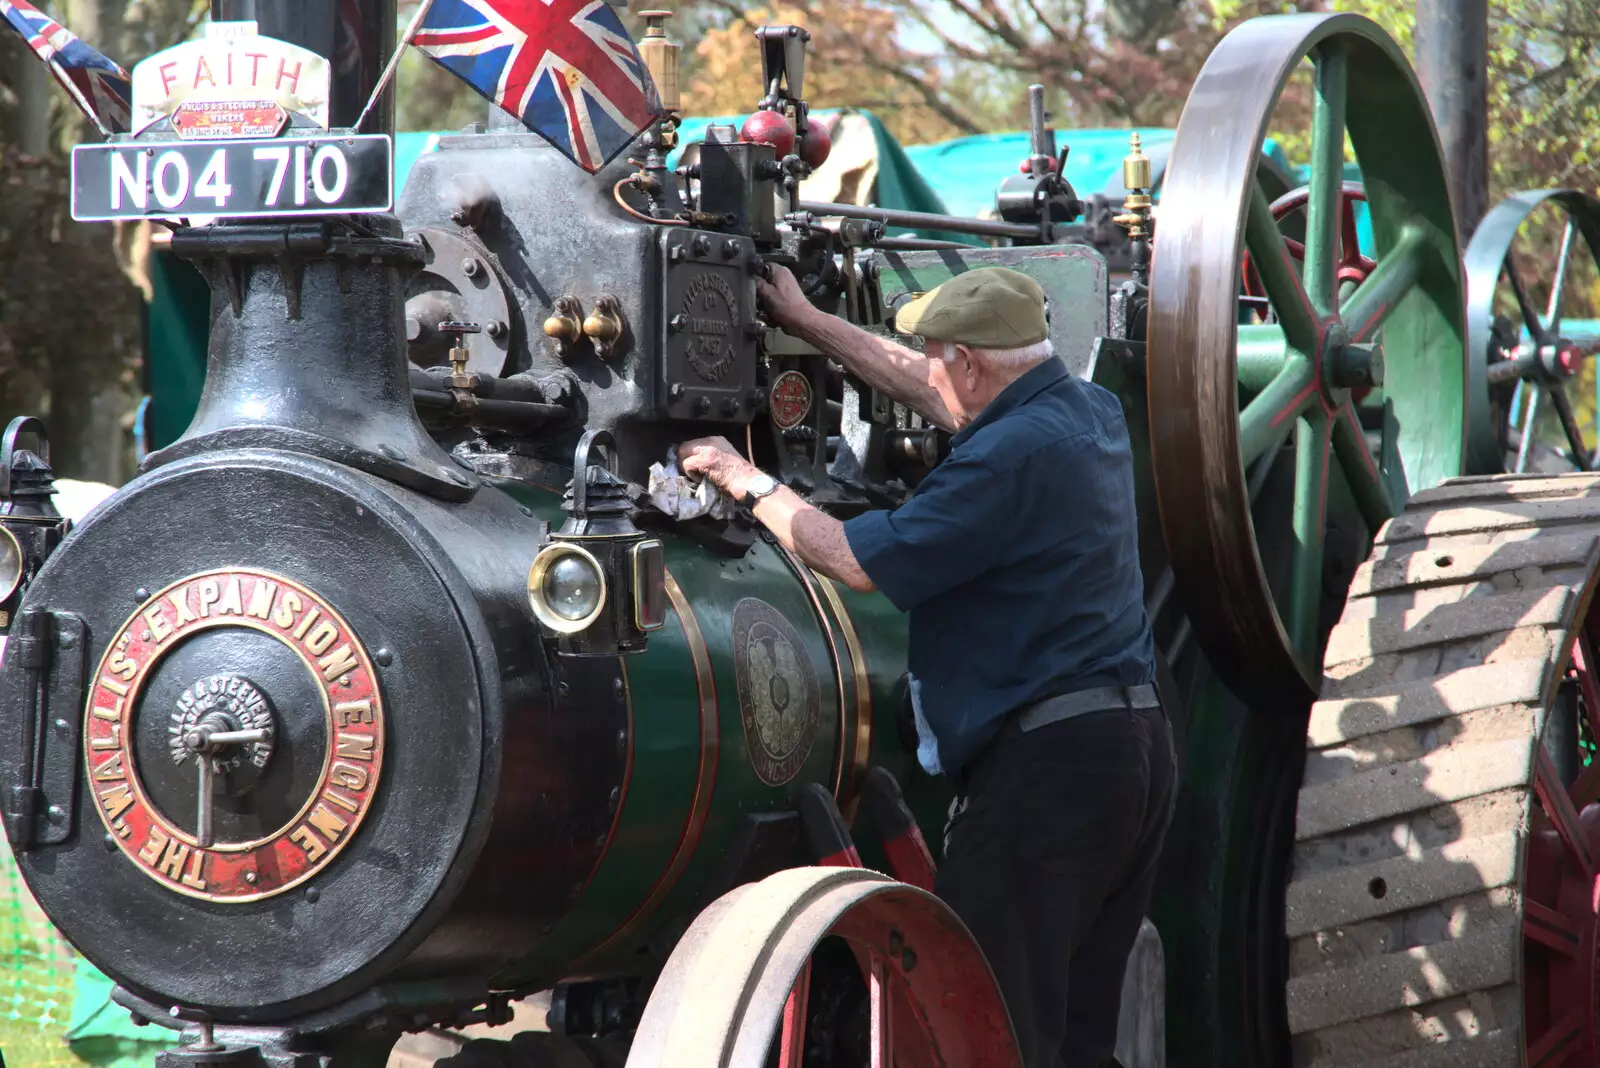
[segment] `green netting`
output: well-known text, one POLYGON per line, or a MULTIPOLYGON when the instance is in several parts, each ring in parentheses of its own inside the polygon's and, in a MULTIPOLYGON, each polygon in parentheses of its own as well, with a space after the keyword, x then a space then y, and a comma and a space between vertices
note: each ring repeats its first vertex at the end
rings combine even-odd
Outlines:
POLYGON ((162 1035, 134 1028, 127 1012, 110 1003, 111 983, 78 955, 49 922, 25 886, 4 837, 0 835, 0 1046, 6 1068, 149 1068, 162 1035))

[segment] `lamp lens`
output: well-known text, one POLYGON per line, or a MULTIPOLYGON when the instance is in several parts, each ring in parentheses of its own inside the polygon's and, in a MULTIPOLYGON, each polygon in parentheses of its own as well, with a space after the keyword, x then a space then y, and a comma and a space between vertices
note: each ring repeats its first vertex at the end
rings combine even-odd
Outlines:
POLYGON ((587 560, 575 554, 568 554, 553 564, 545 574, 543 592, 551 611, 564 619, 575 621, 583 619, 594 612, 600 601, 602 590, 601 576, 587 560))
POLYGON ((21 581, 24 562, 19 543, 8 531, 0 530, 0 601, 9 598, 21 581))

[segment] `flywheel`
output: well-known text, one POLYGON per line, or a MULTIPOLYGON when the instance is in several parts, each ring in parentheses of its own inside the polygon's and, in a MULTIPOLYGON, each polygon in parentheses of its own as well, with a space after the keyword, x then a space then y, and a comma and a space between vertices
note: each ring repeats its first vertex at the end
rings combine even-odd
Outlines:
POLYGON ((1594 749, 1600 723, 1600 608, 1593 597, 1600 578, 1600 474, 1543 477, 1492 476, 1454 480, 1419 494, 1381 533, 1327 642, 1322 697, 1311 712, 1285 912, 1288 962, 1287 1014, 1296 1068, 1592 1067, 1600 1063, 1600 900, 1600 764, 1594 749))
POLYGON ((1171 150, 1154 239, 1146 366, 1152 459, 1161 521, 1179 593, 1208 659, 1233 690, 1257 708, 1301 716, 1315 695, 1333 514, 1350 501, 1369 535, 1402 507, 1409 492, 1461 473, 1464 438, 1464 297, 1458 249, 1437 138, 1416 78, 1396 43, 1372 21, 1351 14, 1300 14, 1252 19, 1233 30, 1210 55, 1188 99, 1171 150), (1311 169, 1298 261, 1255 174, 1278 104, 1305 63, 1312 67, 1311 169), (1278 465, 1293 471, 1292 519, 1287 530, 1263 529, 1256 485, 1278 465), (1370 264, 1359 256, 1344 178, 1347 136, 1362 173, 1374 242, 1370 264), (1242 322, 1240 292, 1245 253, 1268 306, 1263 323, 1242 322), (1357 406, 1381 387, 1382 424, 1370 441, 1357 406), (1263 562, 1286 542, 1293 548, 1286 575, 1274 575, 1263 562))

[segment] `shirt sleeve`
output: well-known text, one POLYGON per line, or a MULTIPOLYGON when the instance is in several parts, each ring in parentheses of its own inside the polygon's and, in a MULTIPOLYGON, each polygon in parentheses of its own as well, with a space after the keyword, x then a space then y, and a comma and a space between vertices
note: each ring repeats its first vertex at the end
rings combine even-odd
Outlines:
POLYGON ((994 564, 1005 538, 1005 507, 1012 473, 996 470, 981 458, 950 456, 926 477, 914 495, 896 510, 867 512, 844 523, 845 537, 859 565, 871 581, 899 610, 908 611, 982 573, 994 564))

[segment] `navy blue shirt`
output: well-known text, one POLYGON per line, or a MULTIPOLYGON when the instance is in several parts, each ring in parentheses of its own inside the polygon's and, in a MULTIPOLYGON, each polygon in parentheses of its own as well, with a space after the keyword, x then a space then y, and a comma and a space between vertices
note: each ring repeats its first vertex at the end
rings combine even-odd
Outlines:
POLYGON ((909 669, 920 685, 920 711, 938 742, 939 761, 945 771, 958 771, 994 737, 1007 713, 1051 695, 1105 684, 1140 685, 1154 680, 1153 641, 1143 604, 1130 440, 1120 404, 1111 392, 1071 375, 1061 360, 1053 358, 1021 375, 952 440, 952 450, 899 509, 866 513, 844 523, 847 540, 863 571, 909 620, 909 669))

